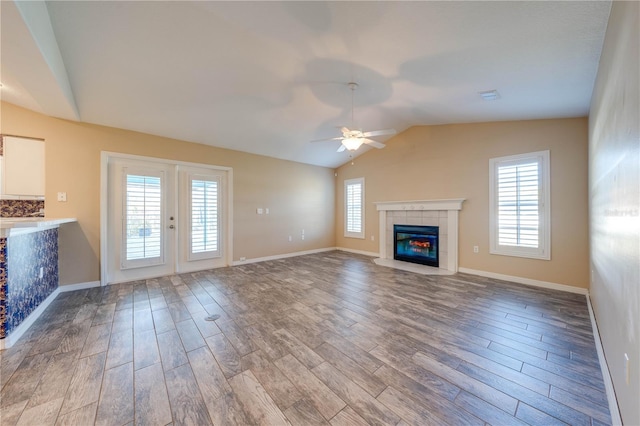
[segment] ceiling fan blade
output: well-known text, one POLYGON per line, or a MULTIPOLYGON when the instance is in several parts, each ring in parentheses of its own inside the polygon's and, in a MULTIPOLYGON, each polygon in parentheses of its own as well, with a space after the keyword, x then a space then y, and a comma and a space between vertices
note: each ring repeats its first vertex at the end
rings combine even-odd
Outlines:
POLYGON ((343 134, 346 133, 350 133, 351 131, 351 130, 345 127, 341 127, 340 130, 343 134))
POLYGON ((363 137, 363 142, 366 144, 374 147, 380 149, 384 148, 386 145, 382 143, 370 139, 364 138, 363 137))
POLYGON ((366 137, 380 136, 387 135, 392 135, 397 133, 395 129, 385 129, 383 130, 378 130, 366 132, 363 133, 363 136, 366 137))
POLYGON ((328 141, 341 140, 344 138, 342 137, 336 137, 332 138, 328 138, 313 140, 310 141, 311 143, 322 142, 328 141))
POLYGON ((336 152, 343 152, 346 148, 342 143, 339 148, 338 148, 336 152))

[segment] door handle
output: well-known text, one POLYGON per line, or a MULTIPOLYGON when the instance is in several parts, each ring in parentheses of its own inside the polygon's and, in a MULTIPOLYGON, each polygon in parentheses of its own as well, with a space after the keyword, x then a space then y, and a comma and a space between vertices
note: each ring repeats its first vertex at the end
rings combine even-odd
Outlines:
POLYGON ((169 225, 170 230, 171 229, 174 229, 176 227, 173 225, 169 225))

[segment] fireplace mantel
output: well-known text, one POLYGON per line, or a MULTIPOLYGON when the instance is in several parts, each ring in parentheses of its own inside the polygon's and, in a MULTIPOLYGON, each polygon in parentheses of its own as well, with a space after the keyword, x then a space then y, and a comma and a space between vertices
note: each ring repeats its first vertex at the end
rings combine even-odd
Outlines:
POLYGON ((458 271, 458 215, 465 199, 457 199, 418 200, 404 201, 390 201, 374 202, 379 213, 379 251, 381 259, 393 259, 393 250, 391 242, 393 241, 393 224, 411 225, 428 224, 424 222, 436 222, 441 229, 441 246, 447 249, 440 253, 441 262, 440 269, 453 273, 458 271), (442 244, 445 239, 447 244, 442 244))
POLYGON ((462 204, 465 199, 440 199, 438 200, 426 200, 404 201, 392 201, 374 202, 378 211, 390 211, 413 210, 462 210, 462 204))

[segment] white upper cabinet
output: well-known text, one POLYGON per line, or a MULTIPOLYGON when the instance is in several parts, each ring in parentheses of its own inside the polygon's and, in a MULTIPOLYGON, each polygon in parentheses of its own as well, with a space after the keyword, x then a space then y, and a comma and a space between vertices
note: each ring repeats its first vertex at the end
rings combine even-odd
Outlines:
POLYGON ((1 179, 2 195, 43 197, 45 192, 44 155, 44 141, 40 140, 10 136, 3 136, 3 157, 1 167, 1 179))

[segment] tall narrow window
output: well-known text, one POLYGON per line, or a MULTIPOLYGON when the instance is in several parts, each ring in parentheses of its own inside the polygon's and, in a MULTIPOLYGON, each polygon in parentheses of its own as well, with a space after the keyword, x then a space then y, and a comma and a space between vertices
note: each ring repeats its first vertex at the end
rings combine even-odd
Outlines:
POLYGON ((345 194, 345 237, 364 238, 364 178, 353 179, 345 180, 345 186, 344 190, 345 194))
POLYGON ((533 153, 490 159, 490 253, 497 254, 550 260, 550 232, 549 217, 550 213, 549 150, 533 153))
POLYGON ((128 268, 163 263, 162 240, 162 174, 155 174, 129 173, 125 168, 124 175, 123 231, 124 235, 123 242, 125 255, 122 260, 122 268, 128 268))
POLYGON ((220 256, 219 244, 220 230, 220 182, 219 177, 207 176, 190 175, 189 179, 190 183, 190 241, 189 260, 209 258, 220 256))

